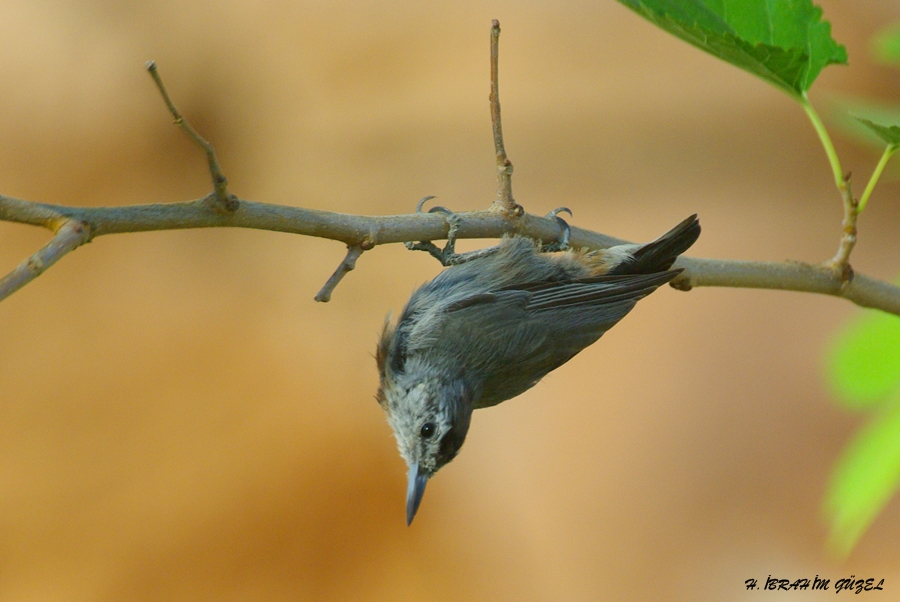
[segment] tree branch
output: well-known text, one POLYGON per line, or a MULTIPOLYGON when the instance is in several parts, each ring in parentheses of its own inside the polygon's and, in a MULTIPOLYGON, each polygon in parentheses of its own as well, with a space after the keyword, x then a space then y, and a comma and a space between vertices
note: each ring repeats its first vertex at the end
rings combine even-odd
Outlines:
POLYGON ((682 257, 673 266, 685 268, 685 272, 672 282, 672 286, 681 290, 689 290, 693 287, 727 287, 781 290, 824 294, 843 298, 863 307, 877 309, 900 316, 900 288, 892 284, 855 272, 851 280, 845 280, 840 273, 836 273, 829 263, 813 264, 795 261, 775 262, 705 259, 682 257))
MULTIPOLYGON (((83 238, 65 239, 70 242, 53 251, 64 228, 59 228, 60 234, 35 256, 43 267, 0 297, 7 296, 35 277, 64 254, 86 241, 103 235, 146 231, 214 227, 239 227, 292 233, 341 241, 350 247, 373 248, 378 245, 418 240, 440 240, 446 238, 448 226, 442 214, 418 213, 390 216, 360 216, 241 200, 236 211, 227 214, 215 209, 204 199, 178 203, 108 207, 73 207, 35 203, 0 195, 0 220, 53 228, 56 223, 85 224, 83 238)), ((795 262, 757 262, 680 257, 674 266, 686 269, 673 283, 676 288, 687 290, 694 287, 731 287, 787 290, 825 294, 844 298, 860 306, 878 309, 900 316, 900 288, 858 273, 847 282, 827 264, 817 265, 795 262)), ((556 221, 528 214, 514 219, 489 211, 457 213, 461 221, 457 236, 462 239, 497 238, 507 234, 519 234, 550 243, 560 237, 560 226, 556 221)), ((570 243, 573 247, 604 248, 629 241, 572 226, 570 243)), ((27 261, 1 282, 17 278, 27 261)))
POLYGON ((91 236, 90 228, 85 224, 76 220, 68 220, 61 223, 54 237, 43 247, 0 280, 0 302, 4 299, 36 278, 63 256, 90 240, 91 236))

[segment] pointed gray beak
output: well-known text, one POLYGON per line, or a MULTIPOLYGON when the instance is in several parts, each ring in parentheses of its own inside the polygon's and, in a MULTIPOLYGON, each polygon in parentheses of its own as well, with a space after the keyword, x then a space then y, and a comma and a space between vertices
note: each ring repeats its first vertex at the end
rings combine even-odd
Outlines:
POLYGON ((422 499, 429 475, 420 473, 418 464, 412 464, 409 468, 407 500, 407 524, 410 525, 418 509, 422 499))

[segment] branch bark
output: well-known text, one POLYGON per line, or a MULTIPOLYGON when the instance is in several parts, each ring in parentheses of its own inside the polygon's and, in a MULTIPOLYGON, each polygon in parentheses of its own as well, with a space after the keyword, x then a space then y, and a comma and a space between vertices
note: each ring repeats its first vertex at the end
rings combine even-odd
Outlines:
MULTIPOLYGON (((17 286, 0 290, 0 301, 38 275, 67 252, 98 236, 134 232, 213 227, 239 227, 293 233, 341 241, 349 247, 372 248, 378 245, 418 240, 440 240, 446 238, 448 223, 440 213, 418 213, 390 216, 362 216, 299 208, 238 199, 238 208, 230 213, 221 212, 213 195, 187 202, 116 207, 75 207, 36 203, 0 195, 0 220, 46 227, 62 233, 59 223, 85 225, 79 238, 72 233, 59 240, 60 234, 36 255, 42 261, 43 269, 29 271, 30 277, 16 276, 17 286)), ((900 316, 900 287, 857 273, 848 281, 827 264, 816 265, 798 262, 759 262, 681 257, 674 266, 686 270, 672 283, 675 288, 686 290, 696 287, 730 287, 784 290, 825 294, 843 298, 863 307, 874 308, 900 316)), ((558 240, 561 226, 554 220, 527 214, 517 217, 508 217, 489 210, 457 214, 461 220, 457 238, 499 238, 506 234, 524 235, 547 242, 558 240)), ((629 242, 618 238, 572 226, 570 245, 598 249, 629 242)), ((2 282, 24 269, 26 261, 2 282)))
POLYGON ((320 302, 326 302, 330 301, 331 295, 336 287, 347 273, 355 269, 356 262, 366 249, 361 245, 349 246, 345 257, 333 274, 315 297, 315 301, 320 302))
POLYGON ((55 235, 47 244, 34 254, 25 260, 11 272, 0 280, 0 302, 4 299, 36 278, 63 256, 90 240, 91 234, 90 229, 85 223, 75 220, 66 220, 59 225, 55 235))

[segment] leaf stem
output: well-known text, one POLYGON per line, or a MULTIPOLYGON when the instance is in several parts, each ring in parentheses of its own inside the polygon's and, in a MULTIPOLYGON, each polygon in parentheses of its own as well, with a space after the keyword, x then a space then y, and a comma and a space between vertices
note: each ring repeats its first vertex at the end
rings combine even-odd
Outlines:
POLYGON ((804 93, 800 101, 822 143, 832 169, 836 186, 843 193, 846 187, 846 182, 840 162, 830 137, 820 117, 813 107, 804 93))
POLYGON ((859 201, 857 213, 861 213, 865 207, 869 198, 885 167, 890 159, 900 146, 889 144, 886 148, 873 172, 859 201))
POLYGON ((832 269, 841 279, 845 286, 853 279, 853 272, 849 262, 849 258, 857 239, 857 217, 859 213, 859 206, 851 191, 850 174, 844 175, 840 162, 833 144, 824 124, 804 93, 800 98, 800 102, 807 114, 822 143, 832 169, 835 182, 842 199, 844 211, 844 217, 842 223, 843 231, 838 251, 835 256, 823 264, 832 269))

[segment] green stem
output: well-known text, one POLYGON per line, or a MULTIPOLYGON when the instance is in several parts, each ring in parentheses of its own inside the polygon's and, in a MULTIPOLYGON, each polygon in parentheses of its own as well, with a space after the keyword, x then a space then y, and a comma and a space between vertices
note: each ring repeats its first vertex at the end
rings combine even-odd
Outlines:
POLYGON ((886 165, 894 153, 900 148, 897 145, 889 144, 886 148, 880 160, 872 174, 866 187, 860 199, 858 206, 857 213, 862 212, 865 207, 868 200, 886 165))
POLYGON ((826 153, 832 169, 836 185, 841 192, 846 188, 846 184, 840 162, 830 137, 821 119, 804 93, 800 101, 818 135, 826 153))

